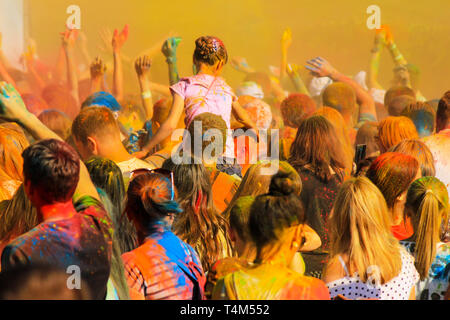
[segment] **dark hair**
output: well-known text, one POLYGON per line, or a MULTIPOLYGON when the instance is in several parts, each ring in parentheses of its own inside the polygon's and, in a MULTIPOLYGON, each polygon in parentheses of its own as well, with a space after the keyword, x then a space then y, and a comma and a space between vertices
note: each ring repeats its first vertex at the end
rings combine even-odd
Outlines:
POLYGON ((25 181, 29 181, 33 187, 41 188, 45 201, 51 202, 58 201, 67 201, 71 199, 79 181, 80 163, 80 159, 77 153, 71 146, 64 142, 54 139, 48 139, 37 142, 25 149, 22 154, 24 161, 23 169, 25 181))
POLYGON ((174 177, 174 182, 178 192, 178 202, 183 210, 183 214, 176 217, 174 221, 172 229, 176 235, 196 249, 199 254, 204 270, 210 270, 214 262, 222 258, 224 258, 222 254, 226 249, 231 248, 231 242, 228 237, 228 225, 225 219, 217 212, 213 202, 212 188, 209 174, 203 164, 196 164, 191 161, 192 164, 173 164, 170 157, 164 163, 162 167, 173 171, 174 177))
POLYGON ((87 107, 94 106, 101 106, 106 107, 112 111, 118 111, 122 110, 120 105, 114 97, 114 96, 109 93, 105 92, 95 92, 87 98, 86 99, 82 104, 82 109, 87 107))
POLYGON ((412 156, 394 152, 386 152, 375 159, 365 175, 377 186, 384 196, 389 209, 393 208, 396 200, 401 194, 408 190, 409 185, 413 182, 419 169, 419 162, 412 156))
POLYGON ((194 63, 198 62, 213 65, 218 61, 224 61, 226 64, 228 60, 228 54, 224 44, 219 38, 212 36, 203 36, 198 38, 197 38, 195 42, 196 46, 193 56, 194 63))
POLYGON ((314 101, 308 96, 304 94, 296 93, 291 93, 287 98, 283 100, 280 106, 282 116, 285 124, 293 128, 298 128, 303 121, 315 111, 316 105, 314 101))
POLYGON ((436 131, 437 133, 445 128, 450 125, 450 90, 443 95, 443 96, 439 101, 439 102, 436 115, 436 131))
POLYGON ((133 250, 137 244, 137 240, 136 229, 126 216, 122 215, 124 208, 126 192, 122 173, 119 167, 112 161, 108 159, 99 157, 92 157, 86 162, 86 166, 92 181, 96 187, 104 191, 112 205, 112 209, 108 210, 114 226, 115 236, 118 241, 121 252, 127 252, 133 250))
POLYGON ((67 273, 63 270, 57 267, 44 263, 18 265, 11 269, 0 272, 0 300, 28 300, 32 299, 47 300, 64 300, 68 299, 79 300, 87 300, 91 299, 91 293, 87 284, 81 279, 81 289, 69 289, 67 286, 67 273))
POLYGON ((415 98, 410 96, 411 95, 401 95, 399 96, 395 96, 386 107, 388 111, 389 116, 400 116, 405 108, 410 104, 414 103, 416 100, 415 98))
POLYGON ((306 219, 304 212, 303 206, 297 194, 292 177, 292 173, 284 172, 281 171, 272 177, 270 186, 267 194, 257 196, 250 209, 249 227, 251 236, 255 244, 259 250, 265 246, 278 240, 283 230, 296 225, 304 223, 306 219))
MULTIPOLYGON (((222 140, 222 144, 223 150, 219 150, 219 154, 212 155, 217 157, 221 155, 225 149, 226 144, 227 132, 227 127, 226 123, 221 116, 209 112, 205 112, 196 116, 191 122, 188 128, 189 133, 191 138, 191 152, 193 155, 195 150, 194 145, 197 139, 194 137, 202 137, 202 155, 206 147, 214 143, 218 146, 218 141, 206 139, 204 136, 207 131, 211 129, 216 129, 220 131, 222 140), (201 130, 199 132, 200 126, 194 124, 197 122, 201 122, 201 130)), ((215 138, 214 136, 210 138, 215 138)))
POLYGON ((405 107, 402 112, 402 116, 406 116, 412 120, 415 126, 420 137, 428 136, 434 133, 435 127, 436 112, 434 110, 432 106, 425 102, 419 102, 412 103, 405 107))
POLYGON ((178 198, 176 188, 172 189, 171 183, 170 179, 161 174, 148 172, 149 173, 143 173, 138 175, 131 180, 127 192, 127 201, 125 209, 125 213, 130 214, 137 218, 142 227, 148 227, 152 224, 161 220, 171 213, 178 213, 183 212, 176 201, 176 200, 171 200, 172 192, 174 195, 174 199, 178 198))
POLYGON ((324 116, 311 116, 302 123, 298 129, 295 139, 291 146, 291 155, 288 161, 294 168, 303 167, 308 164, 318 179, 327 182, 331 179, 332 175, 330 166, 336 174, 339 180, 343 180, 345 164, 345 159, 342 151, 343 147, 339 140, 337 139, 337 135, 333 126, 324 116))
POLYGON ((400 86, 396 86, 389 88, 386 92, 384 98, 384 104, 386 108, 390 105, 394 98, 399 96, 406 95, 410 96, 416 99, 416 96, 414 90, 408 87, 400 86))
POLYGON ((85 145, 88 141, 88 137, 94 135, 99 136, 108 134, 115 133, 119 136, 120 130, 118 125, 112 113, 108 108, 104 107, 97 107, 93 106, 82 109, 78 116, 74 120, 72 124, 72 135, 78 140, 85 145))

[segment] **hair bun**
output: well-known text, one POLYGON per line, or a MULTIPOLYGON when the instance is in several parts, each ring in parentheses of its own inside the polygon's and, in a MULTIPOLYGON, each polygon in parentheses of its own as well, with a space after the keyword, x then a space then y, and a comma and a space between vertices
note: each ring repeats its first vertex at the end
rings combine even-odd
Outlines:
POLYGON ((293 181, 290 177, 288 173, 282 172, 278 173, 272 177, 271 182, 269 188, 269 194, 275 196, 288 196, 294 193, 296 189, 293 181))

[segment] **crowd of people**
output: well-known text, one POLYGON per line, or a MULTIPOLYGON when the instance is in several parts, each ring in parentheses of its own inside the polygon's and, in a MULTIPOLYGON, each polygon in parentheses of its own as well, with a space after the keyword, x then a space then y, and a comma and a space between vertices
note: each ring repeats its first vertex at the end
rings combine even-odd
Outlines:
POLYGON ((395 43, 391 30, 386 25, 375 31, 368 70, 353 77, 343 74, 322 56, 307 60, 304 67, 290 63, 287 56, 294 37, 288 28, 281 37, 281 65, 269 72, 253 69, 244 57, 230 57, 224 43, 215 36, 200 36, 195 42, 192 77, 180 77, 177 65, 177 47, 182 39, 172 36, 135 60, 121 53, 129 34, 128 26, 104 39, 113 60, 91 59, 84 34, 75 29, 62 32, 59 55, 54 67, 40 60, 32 40, 22 57, 23 69, 14 68, 0 49, 0 250, 1 254, 0 299, 206 300, 251 300, 410 299, 437 300, 450 299, 449 191, 450 187, 450 90, 439 97, 425 98, 419 87, 419 69, 407 61, 395 43), (377 80, 382 49, 390 52, 395 65, 391 84, 384 89, 377 80), (153 55, 162 53, 166 58, 170 84, 155 83, 150 76, 153 55), (243 77, 238 88, 231 88, 221 74, 228 61, 243 77), (125 68, 134 68, 138 82, 137 94, 125 90, 125 68))

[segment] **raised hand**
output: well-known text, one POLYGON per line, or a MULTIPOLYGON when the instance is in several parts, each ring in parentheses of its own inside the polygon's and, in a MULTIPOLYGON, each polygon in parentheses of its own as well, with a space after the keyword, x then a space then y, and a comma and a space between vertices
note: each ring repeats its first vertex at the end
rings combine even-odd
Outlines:
POLYGON ((240 57, 233 57, 230 62, 232 67, 238 71, 245 72, 249 72, 250 68, 247 62, 246 58, 240 57))
POLYGON ((78 30, 76 29, 66 29, 66 31, 61 33, 60 32, 63 47, 66 48, 71 48, 73 47, 78 35, 78 30))
POLYGON ((287 52, 292 43, 292 32, 290 28, 287 28, 283 33, 281 40, 281 47, 283 51, 283 52, 287 52))
POLYGON ((119 32, 116 28, 114 31, 112 39, 112 46, 114 51, 116 51, 120 50, 126 41, 127 41, 129 33, 129 26, 127 23, 119 34, 119 32))
POLYGON ((25 105, 20 95, 14 87, 14 86, 6 82, 2 81, 0 84, 0 113, 3 117, 13 121, 19 121, 25 117, 30 114, 25 105))
POLYGON ((147 76, 151 66, 152 62, 151 58, 149 56, 145 55, 140 57, 135 61, 135 69, 138 76, 139 77, 143 77, 147 76))
POLYGON ((299 68, 299 66, 295 64, 287 64, 286 69, 286 71, 289 76, 293 76, 297 74, 298 74, 299 68))
POLYGON ((170 37, 164 42, 161 50, 163 54, 166 58, 172 58, 176 57, 176 52, 178 45, 181 41, 182 39, 179 37, 170 37))
POLYGON ((328 62, 328 61, 321 57, 317 57, 306 62, 310 65, 305 65, 306 69, 310 70, 312 75, 318 77, 329 77, 331 78, 339 72, 328 62))
POLYGON ((96 57, 94 61, 92 63, 90 67, 91 78, 101 78, 105 73, 107 68, 103 61, 102 61, 100 57, 96 57))

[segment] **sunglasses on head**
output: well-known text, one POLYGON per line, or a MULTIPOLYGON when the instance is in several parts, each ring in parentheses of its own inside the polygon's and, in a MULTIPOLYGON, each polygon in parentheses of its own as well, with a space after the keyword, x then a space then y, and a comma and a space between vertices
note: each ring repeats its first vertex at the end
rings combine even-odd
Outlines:
POLYGON ((164 176, 169 179, 170 179, 171 183, 171 201, 174 200, 174 181, 173 172, 169 170, 160 168, 154 169, 144 168, 140 168, 132 171, 131 172, 130 178, 130 182, 137 176, 144 174, 148 174, 155 173, 160 174, 164 176))

